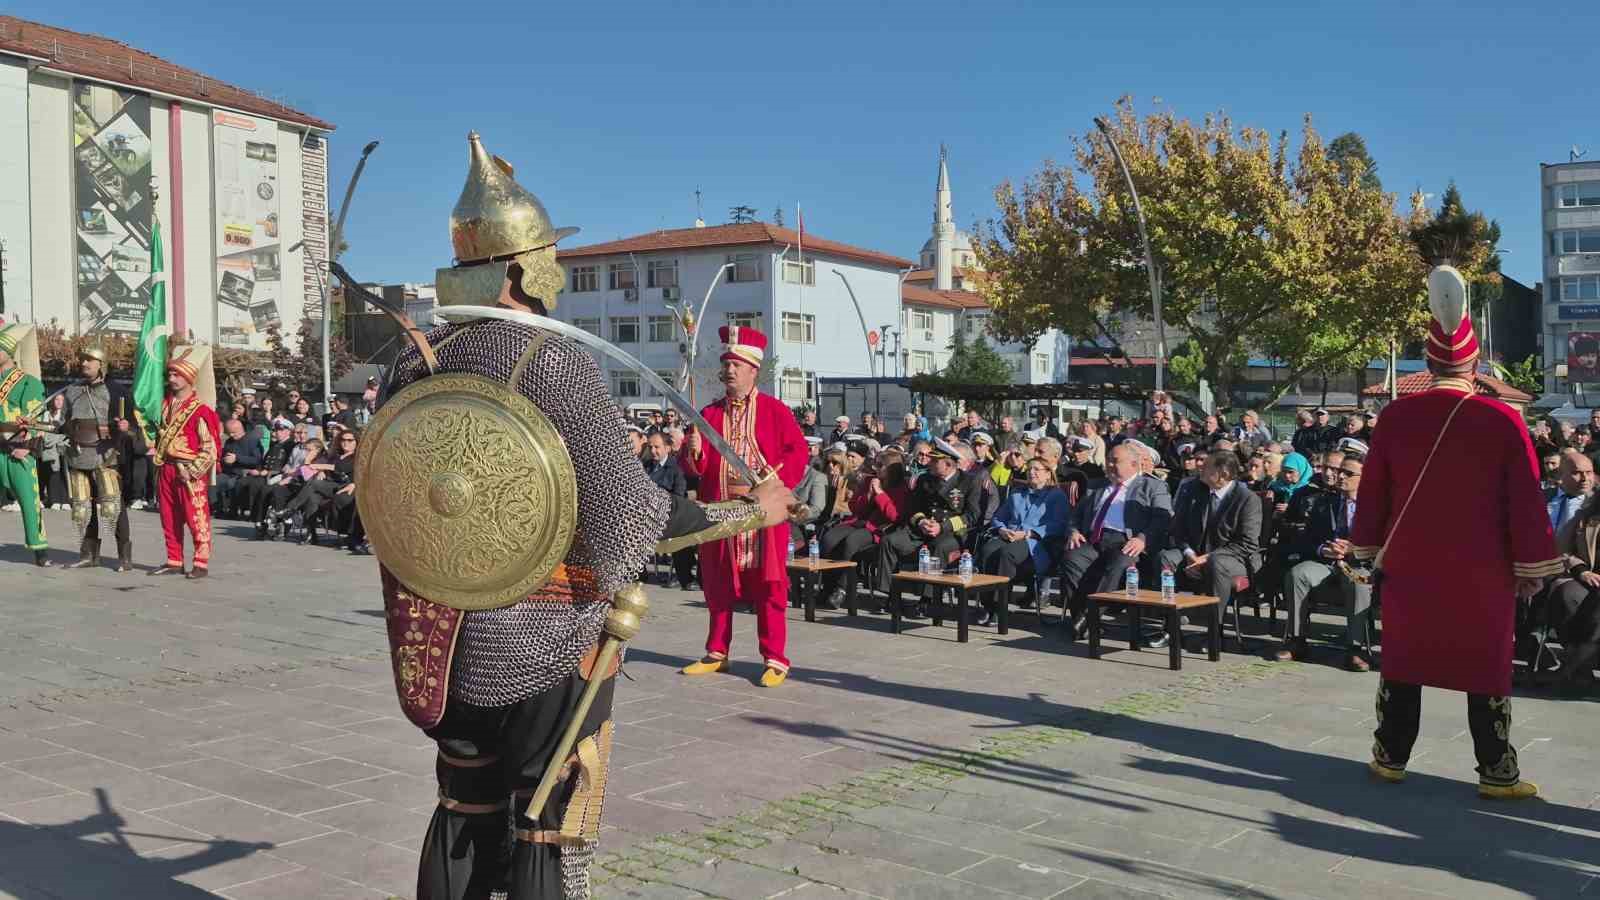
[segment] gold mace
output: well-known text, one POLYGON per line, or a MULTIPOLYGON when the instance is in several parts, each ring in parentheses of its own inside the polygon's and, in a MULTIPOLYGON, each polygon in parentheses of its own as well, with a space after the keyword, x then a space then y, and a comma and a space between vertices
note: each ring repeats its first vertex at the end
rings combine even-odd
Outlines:
POLYGON ((625 643, 634 638, 640 629, 642 620, 648 609, 649 603, 641 585, 633 584, 618 590, 606 619, 600 646, 588 681, 563 735, 542 776, 525 814, 536 824, 558 781, 560 773, 579 740, 582 727, 600 687, 609 675, 612 664, 625 643))

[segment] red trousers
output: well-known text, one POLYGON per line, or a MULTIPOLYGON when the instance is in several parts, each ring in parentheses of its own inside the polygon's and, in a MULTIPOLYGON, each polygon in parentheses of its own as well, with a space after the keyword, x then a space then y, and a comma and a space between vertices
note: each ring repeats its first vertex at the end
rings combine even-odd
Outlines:
POLYGON ((736 602, 752 603, 757 621, 758 649, 766 664, 783 672, 789 671, 789 661, 785 654, 787 632, 788 584, 787 571, 782 581, 767 581, 760 571, 727 572, 722 566, 709 566, 702 564, 701 574, 710 620, 706 651, 710 658, 727 659, 732 639, 734 606, 736 602), (737 586, 731 582, 734 577, 740 578, 737 586))
POLYGON ((190 479, 182 474, 177 464, 167 463, 161 466, 158 473, 157 494, 167 551, 166 565, 183 567, 183 530, 186 525, 194 542, 194 567, 203 569, 208 567, 212 543, 211 522, 207 492, 208 487, 206 479, 190 479))

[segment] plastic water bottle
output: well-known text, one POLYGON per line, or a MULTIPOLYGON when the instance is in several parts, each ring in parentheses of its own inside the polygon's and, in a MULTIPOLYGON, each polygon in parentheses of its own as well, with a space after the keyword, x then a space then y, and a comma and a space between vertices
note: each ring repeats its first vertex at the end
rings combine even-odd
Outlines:
POLYGON ((817 538, 813 537, 808 541, 808 556, 810 565, 815 568, 818 563, 820 555, 820 548, 817 538))
POLYGON ((1164 603, 1171 603, 1175 601, 1176 586, 1175 581, 1175 574, 1173 570, 1170 566, 1164 566, 1161 575, 1161 598, 1164 603))
POLYGON ((793 562, 795 555, 795 546, 792 538, 787 542, 786 559, 787 562, 793 562))
POLYGON ((1136 598, 1139 590, 1139 574, 1136 567, 1130 566, 1126 569, 1125 576, 1125 585, 1127 598, 1131 600, 1136 598))
POLYGON ((918 561, 918 573, 924 575, 932 574, 932 560, 930 552, 926 546, 922 546, 919 550, 918 561))
POLYGON ((971 553, 967 551, 962 552, 959 562, 959 575, 963 582, 970 582, 974 572, 974 568, 973 559, 971 553))

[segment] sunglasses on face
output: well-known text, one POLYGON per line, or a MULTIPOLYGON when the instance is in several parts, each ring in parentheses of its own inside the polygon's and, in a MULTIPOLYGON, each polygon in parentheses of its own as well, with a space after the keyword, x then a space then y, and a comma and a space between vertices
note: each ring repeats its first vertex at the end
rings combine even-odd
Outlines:
POLYGON ((1362 473, 1343 469, 1331 470, 1336 477, 1355 478, 1359 478, 1362 473))

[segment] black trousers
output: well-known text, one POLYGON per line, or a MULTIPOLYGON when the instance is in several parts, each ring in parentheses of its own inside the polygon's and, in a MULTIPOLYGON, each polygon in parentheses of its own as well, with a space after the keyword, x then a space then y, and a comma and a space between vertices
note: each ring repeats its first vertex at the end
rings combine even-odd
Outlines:
POLYGON ((1086 596, 1091 593, 1118 591, 1124 587, 1125 571, 1130 565, 1138 566, 1138 559, 1124 555, 1121 551, 1128 539, 1124 533, 1107 530, 1103 533, 1098 545, 1087 541, 1080 546, 1066 550, 1058 567, 1062 583, 1062 595, 1068 599, 1070 610, 1075 618, 1082 618, 1086 605, 1086 596))
MULTIPOLYGON (((471 804, 466 812, 437 807, 426 833, 419 866, 417 900, 486 900, 494 890, 507 892, 508 900, 558 900, 563 897, 561 851, 555 844, 516 840, 511 828, 557 831, 579 778, 569 776, 556 789, 536 823, 526 818, 526 808, 586 683, 576 672, 548 691, 507 706, 486 708, 449 701, 441 723, 426 732, 439 746, 436 775, 441 795, 456 804, 471 804)), ((579 738, 595 735, 611 717, 615 679, 606 679, 586 718, 579 738)))
POLYGON ((47 508, 70 502, 64 474, 65 464, 59 460, 54 462, 41 461, 38 470, 40 485, 40 498, 47 508))
POLYGON ((210 489, 210 501, 213 514, 231 514, 236 507, 242 476, 230 473, 221 473, 217 475, 216 482, 210 489))
MULTIPOLYGON (((1510 740, 1511 702, 1509 697, 1467 694, 1467 717, 1477 763, 1476 769, 1482 783, 1503 786, 1517 783, 1520 778, 1517 753, 1510 740)), ((1409 760, 1420 726, 1421 686, 1384 679, 1380 681, 1376 701, 1377 728, 1374 733, 1373 755, 1378 764, 1388 769, 1403 770, 1409 760)))
POLYGON ((1580 581, 1572 580, 1552 589, 1555 593, 1543 604, 1535 603, 1535 610, 1543 606, 1553 620, 1547 624, 1555 628, 1566 651, 1562 667, 1564 678, 1577 678, 1592 670, 1600 653, 1600 589, 1591 589, 1580 581))
POLYGON ((319 510, 324 501, 333 496, 340 486, 332 482, 324 480, 307 481, 295 495, 280 509, 280 513, 286 518, 296 512, 308 519, 319 510))
POLYGON ((135 456, 128 460, 125 468, 126 474, 123 489, 124 506, 136 500, 151 501, 154 497, 154 480, 151 476, 151 468, 149 456, 135 456))
POLYGON ((240 478, 238 489, 238 507, 248 515, 251 521, 260 521, 265 517, 271 492, 271 487, 264 476, 245 475, 240 478))
POLYGON ((1033 578, 1035 568, 1027 540, 1008 541, 996 535, 989 535, 980 542, 975 558, 975 564, 978 572, 1002 576, 1015 580, 1033 578))
MULTIPOLYGON (((892 529, 882 537, 878 545, 878 556, 877 589, 887 593, 891 590, 893 573, 897 571, 914 571, 917 567, 917 560, 920 548, 927 545, 937 565, 942 569, 961 548, 957 538, 946 529, 942 529, 937 537, 929 539, 914 526, 901 526, 892 529)), ((930 587, 923 590, 924 599, 933 599, 936 595, 936 589, 930 587)))
POLYGON ((685 589, 697 580, 698 548, 691 547, 675 552, 672 556, 672 563, 677 581, 685 589))
MULTIPOLYGON (((864 562, 876 549, 876 537, 870 529, 862 525, 850 524, 830 527, 822 536, 819 549, 822 557, 831 560, 864 562)), ((841 571, 824 573, 822 590, 828 594, 840 589, 848 596, 853 595, 857 586, 857 568, 852 568, 841 571)))

